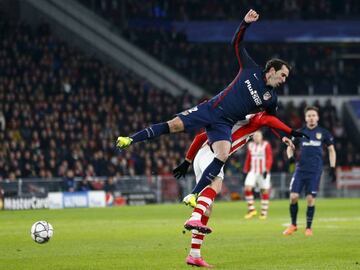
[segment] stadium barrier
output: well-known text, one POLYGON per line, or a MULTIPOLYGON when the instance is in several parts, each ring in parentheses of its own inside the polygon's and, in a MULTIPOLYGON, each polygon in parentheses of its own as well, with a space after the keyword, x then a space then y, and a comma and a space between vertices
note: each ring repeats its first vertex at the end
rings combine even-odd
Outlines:
MULTIPOLYGON (((171 176, 153 176, 149 177, 143 176, 125 176, 114 179, 114 185, 109 189, 105 184, 108 177, 98 177, 89 179, 89 190, 82 190, 78 189, 74 192, 65 191, 63 185, 63 179, 59 178, 47 179, 19 179, 16 181, 9 181, 7 180, 0 182, 0 208, 11 210, 48 208, 52 209, 82 207, 104 207, 111 206, 134 205, 154 203, 179 202, 186 194, 190 193, 194 184, 194 176, 190 175, 177 181, 171 176)), ((360 167, 338 168, 338 180, 336 184, 331 182, 327 172, 323 173, 318 195, 320 197, 356 197, 360 196, 360 167)), ((218 199, 223 200, 241 200, 243 196, 244 175, 225 176, 223 191, 219 194, 218 199)), ((272 179, 271 198, 276 199, 284 199, 289 197, 289 184, 291 180, 292 174, 286 173, 272 173, 271 177, 272 179)), ((77 187, 80 188, 80 183, 84 180, 81 178, 75 178, 74 180, 77 187)))

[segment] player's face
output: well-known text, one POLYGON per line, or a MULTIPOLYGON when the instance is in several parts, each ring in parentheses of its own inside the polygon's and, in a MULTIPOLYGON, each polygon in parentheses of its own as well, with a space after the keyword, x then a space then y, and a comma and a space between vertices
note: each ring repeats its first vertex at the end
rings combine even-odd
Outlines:
POLYGON ((263 139, 263 136, 261 132, 255 132, 253 136, 253 141, 257 144, 261 143, 263 139))
POLYGON ((314 127, 318 125, 319 117, 317 112, 318 111, 310 110, 305 113, 305 119, 307 126, 311 128, 314 127))
POLYGON ((268 73, 269 74, 267 77, 267 82, 266 84, 270 86, 275 88, 280 86, 280 85, 284 84, 289 75, 289 70, 284 64, 280 69, 276 71, 275 68, 271 68, 268 73))

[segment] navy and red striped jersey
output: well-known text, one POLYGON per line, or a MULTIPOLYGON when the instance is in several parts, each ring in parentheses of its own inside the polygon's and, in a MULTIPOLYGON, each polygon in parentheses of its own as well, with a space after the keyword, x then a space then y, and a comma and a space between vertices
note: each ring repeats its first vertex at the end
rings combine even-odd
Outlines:
POLYGON ((256 64, 248 54, 242 42, 246 28, 250 25, 244 21, 242 21, 234 35, 232 42, 240 68, 238 73, 234 80, 221 92, 212 98, 209 102, 211 102, 213 107, 217 107, 224 111, 224 115, 235 122, 241 119, 244 119, 247 114, 266 110, 269 114, 275 114, 277 106, 277 96, 273 88, 266 85, 262 68, 256 64))

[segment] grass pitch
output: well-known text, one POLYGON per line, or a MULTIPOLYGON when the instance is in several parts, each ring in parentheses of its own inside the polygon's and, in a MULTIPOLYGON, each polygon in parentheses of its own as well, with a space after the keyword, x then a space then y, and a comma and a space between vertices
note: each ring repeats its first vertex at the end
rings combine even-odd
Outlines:
MULTIPOLYGON (((190 214, 190 209, 179 205, 162 205, 138 206, 98 209, 35 210, 31 211, 0 211, 0 266, 1 270, 81 269, 191 269, 183 262, 189 250, 190 233, 183 234, 183 224, 190 214), (54 237, 48 244, 40 245, 32 241, 29 231, 32 223, 38 220, 48 220, 54 227, 54 237)), ((314 236, 308 239, 304 235, 305 213, 306 209, 305 202, 300 201, 299 218, 299 231, 293 236, 286 237, 281 234, 289 220, 287 201, 271 201, 269 219, 264 221, 255 218, 251 220, 243 220, 246 211, 245 202, 216 203, 210 225, 215 231, 205 238, 202 251, 204 258, 217 269, 292 269, 323 269, 360 270, 360 199, 319 199, 317 202, 314 225, 314 236)))

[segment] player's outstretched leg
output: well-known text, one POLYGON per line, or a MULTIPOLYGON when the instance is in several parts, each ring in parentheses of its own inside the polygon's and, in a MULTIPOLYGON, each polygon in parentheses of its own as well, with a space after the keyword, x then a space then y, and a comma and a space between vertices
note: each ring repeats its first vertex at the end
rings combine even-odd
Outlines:
POLYGON ((201 220, 202 217, 206 211, 212 204, 217 194, 217 193, 213 188, 209 187, 206 187, 201 193, 197 201, 197 204, 191 215, 190 219, 185 222, 184 227, 185 229, 190 230, 197 230, 202 233, 207 234, 211 233, 212 229, 206 225, 203 224, 201 220))
POLYGON ((175 117, 175 118, 167 122, 160 123, 152 125, 128 137, 121 136, 117 137, 116 146, 121 149, 124 149, 131 145, 131 144, 152 139, 160 136, 164 134, 180 132, 184 131, 184 125, 182 121, 179 117, 175 117))

